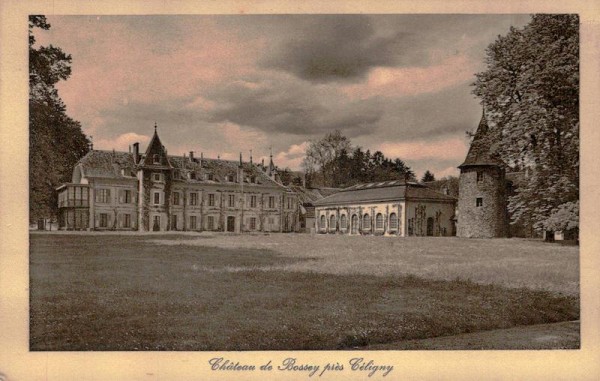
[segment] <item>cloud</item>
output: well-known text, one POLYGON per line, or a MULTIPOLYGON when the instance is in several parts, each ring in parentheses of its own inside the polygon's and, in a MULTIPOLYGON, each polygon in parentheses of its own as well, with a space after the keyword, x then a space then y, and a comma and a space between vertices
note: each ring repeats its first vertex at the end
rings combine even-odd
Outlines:
POLYGON ((325 131, 339 129, 350 136, 356 136, 373 131, 384 112, 377 98, 352 101, 332 88, 315 89, 284 74, 271 79, 260 76, 249 84, 239 81, 232 82, 225 86, 209 91, 207 97, 216 106, 208 112, 208 120, 214 123, 229 122, 250 127, 270 133, 301 135, 321 134, 325 131))
POLYGON ((417 45, 416 38, 410 33, 394 31, 386 35, 378 34, 372 19, 363 15, 319 15, 319 16, 291 18, 285 35, 292 34, 294 38, 286 38, 276 43, 274 48, 266 52, 259 62, 264 67, 287 71, 302 79, 313 82, 325 82, 343 80, 357 81, 363 78, 371 68, 376 67, 422 62, 426 57, 425 55, 402 55, 405 51, 417 45))
POLYGON ((293 170, 300 170, 303 159, 307 148, 310 142, 306 141, 299 144, 294 144, 289 147, 286 151, 282 151, 278 153, 274 156, 274 163, 280 168, 289 168, 293 170))
POLYGON ((465 158, 468 148, 468 143, 466 139, 454 138, 436 141, 426 140, 422 140, 403 142, 386 142, 381 144, 376 148, 387 156, 403 158, 414 160, 423 160, 430 159, 459 161, 465 158))
POLYGON ((142 135, 130 132, 128 133, 122 134, 113 139, 99 139, 94 142, 94 148, 97 149, 109 150, 114 149, 118 151, 128 151, 130 145, 134 143, 139 142, 143 148, 149 141, 150 137, 146 135, 142 135))

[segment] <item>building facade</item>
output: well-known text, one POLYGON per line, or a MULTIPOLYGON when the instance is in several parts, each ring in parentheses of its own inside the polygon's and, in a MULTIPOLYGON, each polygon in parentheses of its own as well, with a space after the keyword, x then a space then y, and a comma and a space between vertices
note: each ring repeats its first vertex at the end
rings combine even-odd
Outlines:
POLYGON ((291 232, 299 230, 299 206, 297 194, 278 182, 276 170, 271 159, 268 167, 251 162, 235 161, 195 158, 192 151, 188 156, 170 156, 161 142, 156 130, 144 154, 139 153, 139 143, 134 144, 132 152, 117 152, 92 150, 75 165, 72 182, 58 187, 59 229, 68 230, 197 231, 259 232, 291 232))
POLYGON ((507 237, 509 232, 507 205, 507 184, 503 161, 490 155, 490 143, 486 138, 488 127, 484 113, 482 117, 465 160, 460 166, 459 187, 457 236, 468 238, 488 238, 507 237))
POLYGON ((357 235, 408 236, 449 236, 454 235, 454 216, 456 200, 455 198, 430 189, 421 184, 397 180, 355 185, 315 202, 315 228, 318 233, 357 235))

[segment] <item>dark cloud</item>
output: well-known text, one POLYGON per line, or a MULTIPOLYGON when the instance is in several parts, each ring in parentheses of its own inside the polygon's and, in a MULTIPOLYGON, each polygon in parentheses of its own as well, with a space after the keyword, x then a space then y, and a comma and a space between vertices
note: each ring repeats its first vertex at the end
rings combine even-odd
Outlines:
POLYGON ((303 17, 291 20, 282 39, 275 43, 273 48, 266 51, 260 62, 263 67, 288 71, 300 78, 311 82, 346 81, 354 81, 363 78, 372 67, 393 66, 404 63, 425 63, 427 55, 414 51, 418 43, 414 35, 400 31, 389 31, 384 34, 378 33, 371 17, 360 15, 329 15, 323 16, 303 17), (414 50, 410 55, 405 54, 410 48, 414 50))
POLYGON ((217 104, 216 108, 210 112, 209 121, 214 122, 230 121, 239 125, 252 127, 267 132, 274 133, 300 135, 313 135, 339 129, 349 136, 356 136, 373 131, 384 112, 378 98, 373 98, 363 101, 349 102, 329 90, 325 96, 321 95, 311 87, 294 81, 267 81, 260 84, 236 82, 222 88, 216 89, 209 93, 209 98, 217 104))

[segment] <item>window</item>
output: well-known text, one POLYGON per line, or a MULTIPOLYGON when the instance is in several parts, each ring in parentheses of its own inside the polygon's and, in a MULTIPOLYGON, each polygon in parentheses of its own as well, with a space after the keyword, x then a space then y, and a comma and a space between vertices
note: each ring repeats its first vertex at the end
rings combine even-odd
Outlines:
POLYGON ((336 224, 336 219, 335 215, 331 215, 330 218, 330 223, 329 227, 331 230, 335 230, 336 224))
POLYGON ((256 230, 256 218, 252 217, 251 219, 250 217, 250 230, 256 230))
POLYGON ((110 190, 108 189, 98 189, 96 195, 96 202, 103 203, 109 203, 110 201, 110 190))
POLYGON ((230 182, 234 182, 234 176, 232 175, 227 175, 226 180, 226 181, 230 182))
POLYGON ((153 157, 153 163, 156 164, 160 164, 160 158, 158 154, 154 154, 153 157))
POLYGON ((477 181, 478 183, 483 182, 484 178, 484 173, 481 171, 477 171, 477 181))
POLYGON ((370 229, 371 227, 371 219, 368 213, 363 216, 363 229, 370 229))
POLYGON ((173 195, 173 205, 179 205, 180 203, 180 193, 178 192, 174 192, 173 195))
POLYGON ((161 174, 159 173, 154 173, 153 176, 153 180, 156 182, 160 182, 161 180, 161 174))
POLYGON ((269 217, 268 220, 269 225, 274 225, 275 223, 275 219, 273 217, 269 217))
POLYGON ((192 230, 196 230, 197 228, 197 217, 195 216, 190 216, 190 229, 192 230))
POLYGON ((214 177, 212 173, 209 173, 205 174, 205 179, 208 180, 213 181, 214 179, 214 177))
POLYGON ((129 214, 124 214, 123 217, 123 228, 130 228, 131 226, 131 215, 129 214))
POLYGON ((101 228, 105 228, 108 227, 108 214, 106 213, 101 213, 100 216, 100 220, 99 225, 101 228))
POLYGON ((414 234, 414 218, 410 218, 408 221, 408 234, 409 236, 413 236, 414 234))
POLYGON ((376 229, 382 230, 383 228, 384 222, 383 215, 380 213, 379 212, 376 216, 376 229))
POLYGON ((235 205, 235 195, 230 194, 229 196, 228 194, 228 206, 230 207, 234 207, 235 205))
POLYGON ((250 178, 250 182, 252 183, 256 183, 256 178, 257 177, 253 176, 251 177, 250 178))
POLYGON ((123 197, 123 202, 128 204, 132 202, 131 194, 133 193, 129 190, 124 190, 123 197))
POLYGON ((389 229, 392 230, 397 230, 398 228, 398 219, 396 213, 392 213, 390 214, 389 229))
POLYGON ((214 216, 208 216, 207 221, 208 224, 207 229, 210 230, 214 230, 215 223, 214 222, 214 216))
POLYGON ((191 172, 189 175, 190 175, 190 179, 195 180, 196 180, 196 174, 195 172, 191 172))
POLYGON ((340 218, 340 228, 343 229, 347 229, 347 220, 346 215, 342 215, 340 218))
POLYGON ((320 228, 322 229, 325 229, 326 227, 326 218, 323 214, 320 219, 320 226, 321 224, 320 228))
POLYGON ((293 204, 292 201, 293 201, 292 198, 288 198, 287 201, 287 208, 290 209, 291 209, 293 204))
POLYGON ((190 193, 190 205, 194 206, 198 204, 198 194, 194 192, 192 193, 190 193))
POLYGON ((209 194, 208 197, 208 205, 211 206, 215 206, 215 195, 213 194, 209 194))
POLYGON ((477 198, 476 199, 476 207, 482 207, 483 205, 483 198, 479 197, 477 198))
POLYGON ((172 215, 171 218, 171 229, 173 230, 177 230, 177 221, 178 223, 177 215, 172 215))
POLYGON ((255 208, 257 204, 256 201, 257 203, 257 197, 253 195, 253 196, 250 197, 250 206, 251 208, 255 208))
POLYGON ((273 196, 269 196, 268 202, 269 208, 274 208, 275 206, 275 197, 273 196))
POLYGON ((153 197, 154 205, 159 205, 160 203, 160 193, 158 192, 154 192, 153 197))

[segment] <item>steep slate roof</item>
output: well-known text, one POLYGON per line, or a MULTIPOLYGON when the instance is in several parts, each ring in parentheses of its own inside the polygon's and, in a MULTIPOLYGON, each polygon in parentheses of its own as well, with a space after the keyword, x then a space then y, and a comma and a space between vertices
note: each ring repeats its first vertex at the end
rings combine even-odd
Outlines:
POLYGON ((341 189, 337 188, 305 188, 300 186, 294 185, 289 186, 293 191, 297 193, 299 197, 299 201, 303 204, 312 204, 318 200, 341 191, 341 189))
POLYGON ((113 151, 92 150, 77 163, 82 167, 84 177, 103 178, 118 178, 133 177, 136 175, 136 171, 132 153, 113 151), (121 172, 122 168, 125 172, 125 177, 121 172))
POLYGON ((487 122, 484 112, 480 121, 479 125, 471 143, 468 153, 465 160, 458 168, 470 166, 502 166, 503 164, 501 161, 491 156, 490 151, 490 142, 486 139, 489 128, 487 122))
MULTIPOLYGON (((216 159, 192 159, 179 156, 167 156, 168 162, 178 174, 175 180, 193 183, 215 184, 224 183, 232 184, 226 181, 226 176, 232 175, 236 177, 240 162, 216 159), (214 180, 205 179, 205 173, 212 173, 214 180), (188 178, 188 172, 196 174, 196 180, 188 178)), ((83 176, 91 178, 112 178, 116 179, 135 178, 137 170, 132 153, 113 151, 92 150, 78 162, 83 171, 83 176)), ((244 162, 242 165, 245 177, 244 182, 245 186, 268 186, 289 189, 271 179, 257 165, 244 162), (250 177, 255 177, 257 183, 250 183, 250 177)))
POLYGON ((342 190, 339 192, 315 202, 315 206, 333 205, 342 204, 373 202, 389 201, 394 200, 432 200, 444 202, 456 202, 455 198, 441 193, 431 189, 423 185, 402 180, 395 180, 364 184, 358 184, 342 190))

